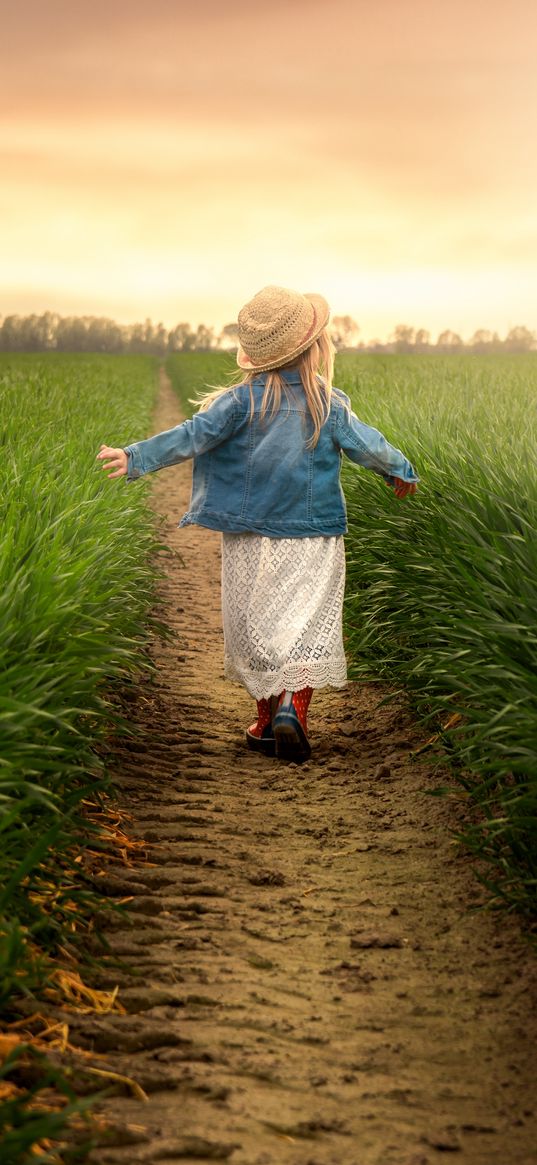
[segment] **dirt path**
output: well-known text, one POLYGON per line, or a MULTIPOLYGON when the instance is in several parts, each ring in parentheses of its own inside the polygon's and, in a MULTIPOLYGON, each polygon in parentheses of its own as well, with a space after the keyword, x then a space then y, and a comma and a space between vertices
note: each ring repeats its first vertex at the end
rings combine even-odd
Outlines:
MULTIPOLYGON (((149 1104, 126 1091, 101 1106, 123 1131, 91 1157, 99 1165, 115 1162, 206 1162, 226 1159, 236 1165, 436 1165, 450 1155, 467 1165, 530 1165, 536 1159, 532 1047, 535 1030, 535 982, 531 957, 514 920, 467 913, 480 894, 466 858, 450 842, 448 830, 456 825, 455 806, 425 795, 426 788, 444 781, 408 756, 420 741, 403 701, 378 709, 379 687, 350 685, 348 693, 318 693, 312 705, 313 760, 301 768, 247 753, 242 730, 252 719, 252 702, 242 690, 223 681, 219 599, 219 535, 197 528, 175 529, 188 500, 190 467, 176 467, 155 479, 154 505, 167 519, 165 536, 184 561, 166 557, 162 610, 177 635, 172 643, 153 645, 160 672, 156 681, 141 683, 131 711, 144 733, 139 741, 118 743, 114 774, 124 804, 134 816, 134 834, 147 839, 150 862, 118 877, 117 866, 106 875, 110 894, 133 894, 130 928, 123 920, 111 926, 108 937, 122 964, 94 982, 119 989, 130 1015, 80 1019, 73 1032, 85 1046, 109 1053, 108 1068, 135 1078, 150 1096, 149 1104)), ((177 403, 164 376, 155 432, 178 422, 177 403)))

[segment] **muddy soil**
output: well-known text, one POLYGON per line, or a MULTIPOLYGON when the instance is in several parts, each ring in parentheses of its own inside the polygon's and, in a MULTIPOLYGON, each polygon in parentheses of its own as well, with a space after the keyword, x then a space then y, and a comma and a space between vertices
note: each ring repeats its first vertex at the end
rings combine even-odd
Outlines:
MULTIPOLYGON (((468 859, 452 841, 463 810, 459 803, 429 796, 427 791, 446 782, 446 773, 411 756, 424 740, 402 698, 379 708, 385 687, 351 684, 346 692, 316 692, 311 709, 312 761, 300 768, 247 752, 242 731, 252 721, 253 703, 243 690, 224 681, 219 600, 220 536, 198 528, 176 529, 189 497, 190 468, 182 465, 156 475, 152 496, 174 555, 163 556, 162 615, 174 631, 173 641, 152 645, 158 676, 141 682, 129 707, 142 735, 115 743, 110 762, 122 804, 133 816, 131 833, 147 841, 147 861, 121 873, 112 865, 101 881, 112 895, 133 895, 125 919, 110 920, 107 937, 119 965, 95 976, 95 985, 119 989, 128 1016, 81 1017, 71 1024, 72 1040, 107 1055, 106 1067, 139 1082, 148 1101, 123 1085, 99 1107, 115 1131, 90 1158, 95 1164, 230 1161, 234 1165, 437 1165, 450 1157, 467 1165, 531 1165, 535 1160, 535 962, 515 919, 474 910, 482 895, 468 859)), ((178 404, 163 373, 155 432, 179 422, 178 404)))

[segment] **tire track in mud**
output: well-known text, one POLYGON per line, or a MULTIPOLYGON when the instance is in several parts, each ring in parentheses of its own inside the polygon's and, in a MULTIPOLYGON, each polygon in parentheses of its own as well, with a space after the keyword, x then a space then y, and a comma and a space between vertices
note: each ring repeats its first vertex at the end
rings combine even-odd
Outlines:
MULTIPOLYGON (((99 884, 118 897, 133 895, 126 918, 111 918, 106 936, 120 965, 94 976, 95 986, 120 988, 118 996, 130 1014, 69 1018, 75 1042, 108 1056, 107 1068, 132 1077, 148 1092, 149 1104, 125 1091, 102 1102, 99 1111, 116 1125, 116 1133, 90 1156, 94 1163, 231 1161, 233 1165, 436 1165, 450 1155, 467 1165, 531 1165, 535 1148, 533 1064, 535 965, 514 919, 469 911, 482 895, 466 858, 450 841, 458 808, 425 792, 445 779, 409 754, 422 742, 403 698, 378 708, 384 688, 351 684, 346 692, 315 692, 311 712, 313 759, 300 768, 247 752, 242 732, 253 716, 248 694, 223 680, 219 579, 219 535, 197 528, 175 528, 189 497, 190 467, 180 466, 156 475, 152 497, 155 509, 166 517, 166 541, 179 557, 163 557, 162 614, 175 633, 173 641, 152 645, 159 675, 140 682, 131 709, 142 736, 114 742, 110 764, 122 804, 133 816, 132 833, 146 840, 148 861, 122 873, 110 866, 99 884)), ((155 432, 177 424, 180 410, 163 371, 155 432)))

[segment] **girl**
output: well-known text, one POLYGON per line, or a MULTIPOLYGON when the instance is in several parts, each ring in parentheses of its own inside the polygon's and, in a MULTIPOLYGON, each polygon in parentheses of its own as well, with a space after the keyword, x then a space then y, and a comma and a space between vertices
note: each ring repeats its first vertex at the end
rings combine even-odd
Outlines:
POLYGON ((415 492, 419 478, 409 461, 375 429, 361 422, 351 410, 349 398, 331 384, 335 351, 327 330, 330 309, 324 297, 268 285, 239 311, 237 364, 243 373, 236 384, 205 394, 194 417, 163 433, 120 449, 102 445, 97 455, 110 479, 126 475, 127 481, 193 457, 192 504, 178 525, 194 523, 222 532, 222 604, 226 677, 242 683, 257 702, 257 719, 245 732, 248 747, 300 764, 311 755, 306 718, 313 689, 325 686, 345 687, 347 674, 342 635, 342 608, 345 578, 344 535, 347 529, 345 502, 340 483, 341 454, 381 475, 399 499, 415 492))

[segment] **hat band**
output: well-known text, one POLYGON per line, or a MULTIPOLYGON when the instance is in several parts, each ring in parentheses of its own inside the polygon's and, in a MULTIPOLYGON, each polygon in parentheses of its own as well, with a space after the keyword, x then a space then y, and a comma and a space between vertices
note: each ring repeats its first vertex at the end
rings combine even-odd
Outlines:
POLYGON ((301 344, 306 342, 312 334, 315 329, 317 321, 317 314, 314 306, 312 303, 313 313, 313 320, 311 326, 303 340, 302 339, 301 344))

